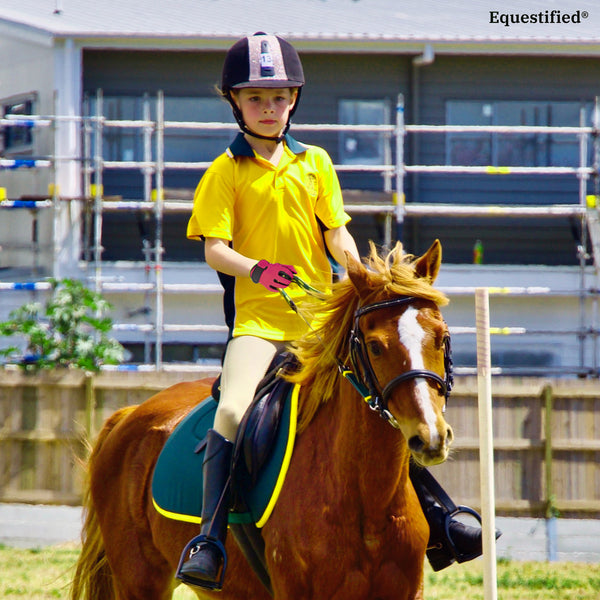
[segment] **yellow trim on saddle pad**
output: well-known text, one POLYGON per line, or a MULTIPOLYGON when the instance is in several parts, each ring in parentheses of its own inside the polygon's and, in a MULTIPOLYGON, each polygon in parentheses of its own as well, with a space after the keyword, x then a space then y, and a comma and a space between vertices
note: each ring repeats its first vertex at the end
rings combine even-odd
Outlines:
POLYGON ((156 501, 153 496, 152 500, 154 508, 163 516, 170 519, 175 520, 197 524, 200 524, 202 520, 199 516, 181 514, 169 511, 164 509, 158 505, 156 501))
POLYGON ((278 499, 285 480, 293 451, 296 436, 298 403, 300 387, 300 384, 295 384, 291 394, 290 403, 291 401, 290 410, 289 429, 284 457, 278 477, 269 502, 263 514, 256 524, 257 528, 262 528, 270 516, 278 499))

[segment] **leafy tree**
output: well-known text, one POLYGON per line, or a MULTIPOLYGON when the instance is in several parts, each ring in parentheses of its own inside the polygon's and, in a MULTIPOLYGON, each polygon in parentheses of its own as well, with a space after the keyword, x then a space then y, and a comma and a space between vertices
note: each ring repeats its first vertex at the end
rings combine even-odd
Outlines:
POLYGON ((18 335, 25 338, 27 345, 24 354, 15 346, 0 350, 0 356, 10 357, 21 356, 20 365, 26 369, 52 369, 58 367, 73 367, 90 371, 99 371, 101 364, 118 364, 124 360, 124 349, 120 343, 109 335, 113 322, 109 314, 112 307, 101 295, 88 289, 80 281, 68 279, 57 280, 51 278, 52 294, 43 307, 39 302, 27 303, 10 313, 9 320, 0 323, 0 336, 9 336, 18 335))

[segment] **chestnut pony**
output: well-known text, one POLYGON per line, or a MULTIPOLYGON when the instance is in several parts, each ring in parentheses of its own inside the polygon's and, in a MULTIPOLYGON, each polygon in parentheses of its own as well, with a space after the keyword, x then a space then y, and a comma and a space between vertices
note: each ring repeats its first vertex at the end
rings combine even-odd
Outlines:
MULTIPOLYGON (((262 530, 267 565, 275 600, 411 600, 423 597, 423 565, 429 530, 409 477, 409 457, 425 467, 446 460, 453 433, 444 419, 447 327, 438 309, 447 299, 432 287, 441 263, 441 245, 437 240, 420 259, 403 253, 400 243, 383 259, 372 249, 365 266, 349 258, 348 277, 337 284, 321 305, 313 330, 293 347, 302 367, 292 378, 300 384, 298 432, 287 476, 275 508, 262 530), (374 397, 365 394, 366 403, 337 367, 351 362, 374 397)), ((123 408, 107 419, 88 462, 89 485, 84 500, 85 517, 82 551, 71 588, 71 600, 167 600, 178 583, 173 577, 185 543, 197 533, 197 525, 166 519, 153 508, 150 489, 154 465, 167 438, 184 416, 210 393, 210 380, 175 384, 136 407, 123 408)), ((224 600, 266 600, 271 597, 248 565, 231 535, 226 542, 229 561, 223 590, 217 595, 224 600)), ((199 598, 217 597, 216 593, 193 588, 199 598)))

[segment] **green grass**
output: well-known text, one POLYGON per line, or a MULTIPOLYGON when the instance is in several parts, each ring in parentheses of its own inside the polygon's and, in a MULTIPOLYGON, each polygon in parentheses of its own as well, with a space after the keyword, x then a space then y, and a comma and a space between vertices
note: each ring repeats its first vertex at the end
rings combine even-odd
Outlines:
POLYGON ((44 599, 68 598, 68 585, 73 567, 79 555, 79 549, 74 547, 54 547, 50 549, 38 550, 24 550, 0 546, 0 598, 5 599, 40 600, 44 599))
MULTIPOLYGON (((598 600, 600 587, 600 564, 524 562, 500 560, 497 566, 498 600, 598 600)), ((80 550, 74 545, 58 546, 41 550, 15 549, 0 545, 0 597, 4 600, 40 600, 68 598, 68 585, 80 550)), ((425 576, 425 600, 483 600, 483 561, 477 560, 461 565, 456 565, 435 574, 427 565, 425 576)), ((191 600, 197 597, 182 586, 175 593, 174 600, 191 600)))
MULTIPOLYGON (((497 566, 497 595, 499 600, 598 600, 600 587, 600 565, 593 564, 561 562, 557 563, 537 562, 523 562, 499 560, 497 566)), ((425 600, 484 600, 483 573, 483 561, 477 560, 461 565, 455 565, 436 574, 427 567, 425 579, 425 600)))

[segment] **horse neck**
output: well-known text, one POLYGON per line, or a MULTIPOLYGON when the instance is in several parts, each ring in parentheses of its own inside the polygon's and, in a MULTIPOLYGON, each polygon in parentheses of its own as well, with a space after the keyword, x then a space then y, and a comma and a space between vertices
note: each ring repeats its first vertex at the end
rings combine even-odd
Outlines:
POLYGON ((401 432, 391 426, 370 409, 346 381, 340 382, 338 397, 331 400, 325 405, 321 415, 331 434, 328 451, 332 454, 331 465, 334 475, 346 489, 353 487, 352 494, 356 491, 359 500, 363 505, 363 510, 382 515, 387 514, 389 507, 403 502, 408 484, 409 450, 401 432))

